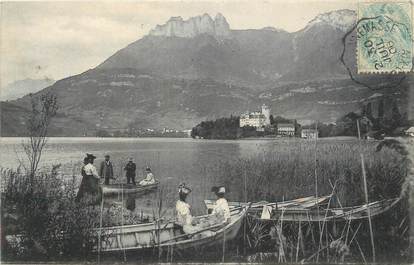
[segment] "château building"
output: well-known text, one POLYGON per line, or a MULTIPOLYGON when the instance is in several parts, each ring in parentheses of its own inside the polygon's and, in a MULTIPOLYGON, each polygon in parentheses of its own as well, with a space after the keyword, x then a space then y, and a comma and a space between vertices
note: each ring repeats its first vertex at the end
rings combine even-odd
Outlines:
POLYGON ((264 104, 263 104, 261 108, 261 111, 253 112, 247 112, 241 115, 240 118, 240 127, 251 126, 251 127, 255 127, 256 129, 260 129, 265 127, 270 126, 270 108, 264 104))

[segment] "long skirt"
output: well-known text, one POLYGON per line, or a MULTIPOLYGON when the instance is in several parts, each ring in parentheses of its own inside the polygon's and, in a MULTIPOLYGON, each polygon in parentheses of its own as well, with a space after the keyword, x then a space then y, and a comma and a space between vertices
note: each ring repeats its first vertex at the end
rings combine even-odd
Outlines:
POLYGON ((90 205, 91 204, 99 204, 102 198, 102 194, 101 189, 99 186, 99 179, 95 178, 94 176, 88 175, 84 175, 77 194, 77 201, 84 199, 89 200, 90 205))

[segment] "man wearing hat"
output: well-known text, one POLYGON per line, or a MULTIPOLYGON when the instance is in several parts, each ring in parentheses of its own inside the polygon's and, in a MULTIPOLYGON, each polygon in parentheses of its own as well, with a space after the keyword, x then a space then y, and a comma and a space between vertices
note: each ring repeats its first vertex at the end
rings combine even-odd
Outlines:
POLYGON ((86 156, 84 160, 85 165, 82 168, 82 176, 83 176, 81 184, 78 191, 77 197, 78 201, 80 199, 86 195, 88 195, 92 197, 93 203, 95 203, 100 200, 100 195, 99 180, 100 178, 97 171, 95 166, 93 164, 94 160, 96 157, 92 154, 86 154, 86 156))
POLYGON ((101 162, 100 173, 101 178, 104 178, 105 180, 104 184, 107 185, 109 185, 109 180, 114 177, 113 170, 113 166, 111 160, 110 162, 110 157, 107 153, 105 156, 105 160, 101 162))
POLYGON ((130 156, 129 161, 126 165, 124 169, 126 171, 127 183, 128 184, 130 184, 131 180, 133 185, 136 185, 135 179, 136 175, 136 165, 133 161, 132 156, 131 158, 130 156))
POLYGON ((146 171, 146 177, 142 180, 139 182, 139 185, 145 186, 146 185, 154 184, 156 181, 154 176, 150 168, 148 166, 145 171, 146 171))
POLYGON ((226 223, 230 221, 230 211, 227 200, 226 200, 224 196, 225 196, 226 190, 224 186, 221 186, 217 187, 213 187, 212 190, 216 195, 218 199, 217 200, 213 209, 212 214, 217 218, 219 222, 222 222, 226 223))

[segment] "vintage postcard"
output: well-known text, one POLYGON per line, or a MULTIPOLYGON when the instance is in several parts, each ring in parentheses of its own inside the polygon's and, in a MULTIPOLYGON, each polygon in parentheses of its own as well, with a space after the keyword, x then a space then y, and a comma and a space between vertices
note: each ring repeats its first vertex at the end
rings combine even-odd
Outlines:
POLYGON ((0 125, 1 263, 107 264, 118 263, 143 264, 165 263, 406 264, 413 263, 414 195, 414 142, 413 3, 408 1, 304 0, 275 1, 217 0, 195 1, 0 1, 0 125))

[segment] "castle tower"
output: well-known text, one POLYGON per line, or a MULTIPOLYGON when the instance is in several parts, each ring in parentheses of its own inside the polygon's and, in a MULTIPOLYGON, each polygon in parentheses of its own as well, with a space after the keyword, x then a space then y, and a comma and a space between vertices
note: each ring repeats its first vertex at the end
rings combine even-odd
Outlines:
POLYGON ((268 105, 263 104, 262 107, 262 113, 265 117, 266 121, 265 119, 265 124, 266 126, 270 125, 270 107, 266 106, 268 105))

